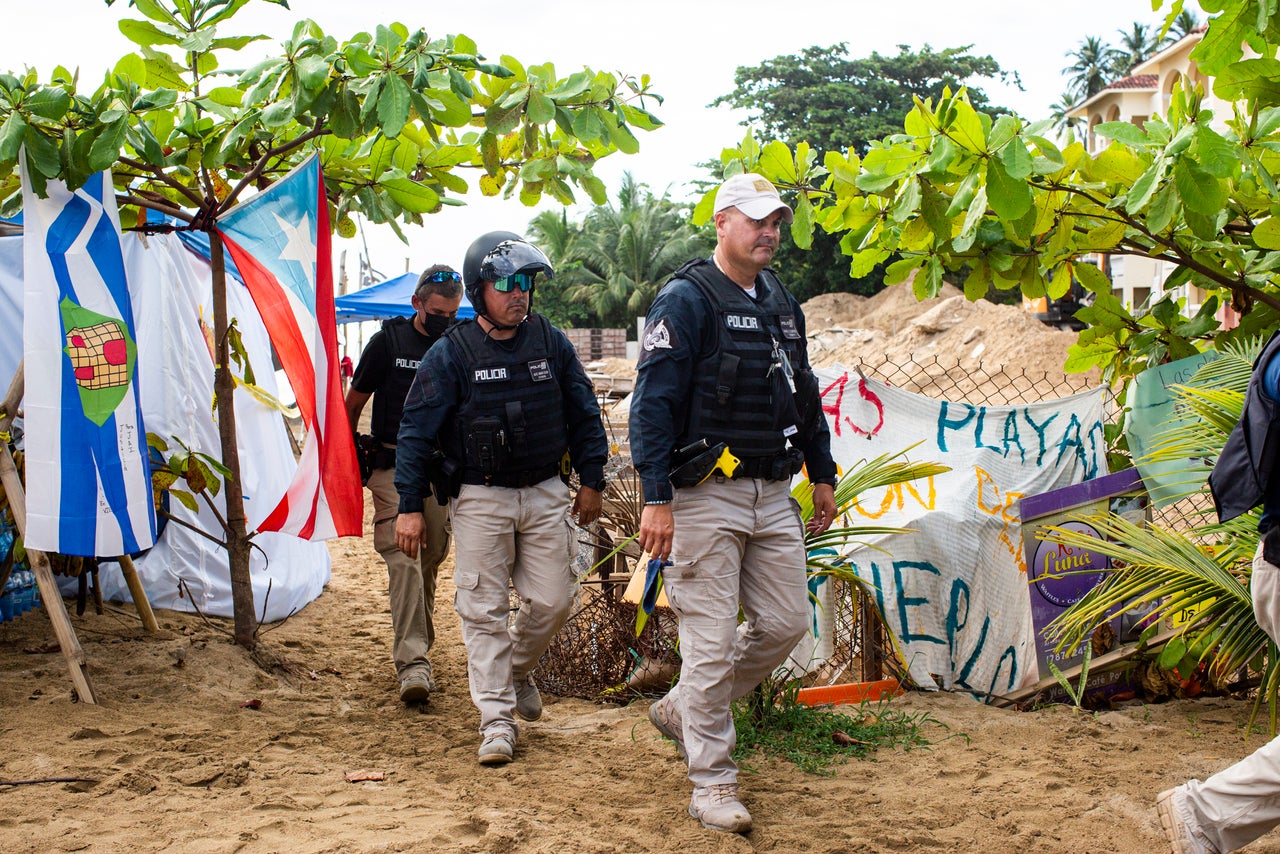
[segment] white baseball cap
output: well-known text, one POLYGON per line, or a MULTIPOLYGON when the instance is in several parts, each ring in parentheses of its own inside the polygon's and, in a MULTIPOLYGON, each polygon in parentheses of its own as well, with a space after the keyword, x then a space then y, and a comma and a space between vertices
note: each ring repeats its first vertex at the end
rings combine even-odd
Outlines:
POLYGON ((783 221, 790 223, 793 219, 793 212, 786 203, 781 200, 779 193, 775 186, 763 176, 753 173, 743 173, 732 177, 723 182, 718 189, 714 205, 714 213, 718 213, 727 207, 736 207, 745 215, 756 220, 763 220, 779 209, 783 212, 783 221))

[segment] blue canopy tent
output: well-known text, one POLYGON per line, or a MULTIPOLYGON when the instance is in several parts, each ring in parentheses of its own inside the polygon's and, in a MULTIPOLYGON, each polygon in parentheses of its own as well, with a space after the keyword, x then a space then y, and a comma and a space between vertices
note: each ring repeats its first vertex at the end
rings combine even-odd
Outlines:
MULTIPOLYGON (((406 273, 399 276, 335 298, 337 322, 342 323, 383 319, 398 316, 409 316, 414 313, 410 301, 418 281, 418 273, 406 273)), ((475 311, 464 294, 457 316, 460 319, 475 317, 475 311)))

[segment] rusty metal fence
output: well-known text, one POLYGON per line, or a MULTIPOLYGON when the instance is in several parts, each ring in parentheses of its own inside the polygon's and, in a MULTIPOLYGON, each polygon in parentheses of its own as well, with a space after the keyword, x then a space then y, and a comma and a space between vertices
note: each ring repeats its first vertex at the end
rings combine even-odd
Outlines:
MULTIPOLYGON (((637 531, 641 502, 638 483, 627 454, 625 417, 608 418, 613 450, 608 469, 605 514, 598 531, 581 533, 585 572, 580 603, 543 658, 536 678, 541 688, 557 695, 626 702, 638 696, 654 696, 666 692, 678 671, 679 657, 675 616, 666 608, 657 608, 642 633, 636 635, 636 605, 623 596, 627 580, 638 570, 639 549, 632 544, 606 560, 616 543, 624 542, 637 531)), ((868 377, 934 398, 977 405, 1010 405, 1062 398, 1097 387, 1097 376, 1040 373, 1013 366, 988 367, 981 364, 928 356, 904 361, 882 358, 863 361, 856 369, 868 377)), ((805 679, 810 685, 877 679, 887 674, 905 678, 889 638, 874 609, 855 584, 835 580, 834 654, 805 679)), ((1204 503, 1198 498, 1166 508, 1156 518, 1160 524, 1172 524, 1204 503)), ((1112 419, 1117 414, 1109 399, 1108 410, 1112 419)))

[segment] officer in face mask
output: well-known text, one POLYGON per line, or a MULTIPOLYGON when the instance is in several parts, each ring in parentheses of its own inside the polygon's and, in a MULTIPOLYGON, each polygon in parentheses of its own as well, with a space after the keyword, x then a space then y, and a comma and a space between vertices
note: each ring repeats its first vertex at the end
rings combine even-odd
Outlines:
POLYGON ((434 685, 428 654, 434 640, 433 612, 438 568, 450 549, 445 509, 434 501, 421 501, 425 531, 423 547, 412 556, 404 554, 395 542, 395 525, 400 501, 394 482, 397 434, 408 391, 423 355, 438 340, 456 317, 462 298, 461 276, 449 266, 435 265, 422 274, 411 300, 413 316, 387 319, 363 351, 344 402, 374 505, 374 546, 387 564, 394 643, 393 652, 401 701, 407 704, 426 702, 434 685), (372 436, 360 436, 356 431, 362 409, 373 396, 372 436))

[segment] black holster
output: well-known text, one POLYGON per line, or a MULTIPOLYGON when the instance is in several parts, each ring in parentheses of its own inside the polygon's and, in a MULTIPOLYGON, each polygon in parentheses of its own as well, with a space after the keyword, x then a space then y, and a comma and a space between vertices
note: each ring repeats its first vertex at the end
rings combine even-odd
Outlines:
POLYGON ((431 492, 439 505, 446 506, 451 498, 455 498, 459 493, 462 480, 462 466, 456 461, 446 456, 443 451, 436 449, 432 453, 427 462, 427 477, 431 488, 431 492))

